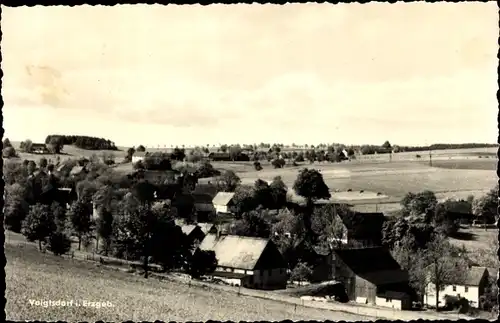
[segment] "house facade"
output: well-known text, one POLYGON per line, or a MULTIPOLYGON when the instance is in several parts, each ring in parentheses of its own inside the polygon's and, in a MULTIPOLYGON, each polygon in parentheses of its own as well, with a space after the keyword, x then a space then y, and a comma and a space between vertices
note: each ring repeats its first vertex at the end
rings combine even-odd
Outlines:
POLYGON ((231 212, 230 208, 234 205, 232 201, 234 194, 233 192, 218 192, 216 196, 213 198, 212 202, 216 213, 231 213, 231 212))
POLYGON ((380 247, 374 247, 370 248, 346 249, 337 249, 332 252, 335 280, 342 282, 347 292, 349 299, 361 303, 387 307, 402 310, 411 309, 411 291, 409 285, 408 273, 402 269, 397 262, 393 259, 388 250, 380 247))
POLYGON ((143 161, 146 156, 146 152, 135 152, 132 157, 132 163, 136 163, 140 161, 143 161))
MULTIPOLYGON (((469 302, 470 306, 477 308, 479 307, 479 299, 484 293, 488 283, 489 273, 486 267, 474 267, 467 268, 467 273, 465 281, 463 283, 452 285, 445 285, 439 292, 439 305, 440 307, 445 305, 445 299, 446 295, 466 298, 469 302)), ((429 283, 426 288, 424 298, 424 303, 429 306, 434 307, 436 306, 436 289, 434 283, 429 283)))
POLYGON ((48 154, 50 153, 46 145, 47 144, 39 143, 33 143, 31 146, 31 153, 38 154, 48 154))
POLYGON ((208 234, 199 246, 200 250, 210 250, 214 251, 218 261, 218 265, 215 272, 211 274, 214 278, 222 280, 232 284, 255 289, 282 289, 286 287, 287 280, 286 263, 283 257, 274 243, 269 239, 228 235, 208 234))

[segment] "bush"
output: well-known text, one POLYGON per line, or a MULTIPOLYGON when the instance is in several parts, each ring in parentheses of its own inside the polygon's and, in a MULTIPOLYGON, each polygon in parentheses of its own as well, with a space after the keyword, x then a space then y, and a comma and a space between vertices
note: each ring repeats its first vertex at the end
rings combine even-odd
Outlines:
POLYGON ((280 158, 281 159, 274 159, 272 162, 272 166, 273 164, 274 168, 283 168, 285 165, 286 164, 285 160, 280 158))
POLYGON ((3 149, 2 154, 4 158, 13 158, 17 157, 17 155, 15 149, 12 147, 7 147, 3 149))
POLYGON ((49 238, 48 245, 48 250, 52 252, 53 254, 57 256, 65 254, 70 251, 71 247, 71 241, 67 235, 61 232, 56 232, 52 234, 51 234, 49 238))
POLYGON ((214 272, 217 266, 217 260, 214 251, 205 251, 198 249, 193 255, 189 264, 187 272, 193 278, 199 278, 204 275, 214 272))
POLYGON ((259 171, 263 169, 259 161, 255 161, 253 164, 256 171, 259 171))
POLYGON ((138 152, 145 152, 146 150, 146 149, 143 145, 139 145, 136 150, 138 152))

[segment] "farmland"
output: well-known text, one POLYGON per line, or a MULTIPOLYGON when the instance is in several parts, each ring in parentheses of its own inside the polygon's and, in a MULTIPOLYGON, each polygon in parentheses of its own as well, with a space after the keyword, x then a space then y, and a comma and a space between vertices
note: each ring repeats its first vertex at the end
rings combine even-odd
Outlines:
POLYGON ((41 253, 28 244, 23 248, 6 245, 5 252, 7 260, 6 273, 6 314, 8 320, 39 320, 54 321, 58 320, 69 321, 118 321, 131 320, 136 321, 161 319, 167 321, 245 320, 249 321, 260 320, 346 320, 350 321, 367 319, 362 316, 313 308, 299 307, 295 310, 293 305, 245 296, 237 296, 233 293, 217 290, 210 290, 170 281, 146 280, 127 273, 100 268, 85 262, 60 258, 49 254, 41 253), (30 300, 39 300, 110 301, 114 307, 45 307, 29 305, 30 300))
MULTIPOLYGON (((433 167, 415 162, 368 163, 358 162, 335 164, 317 164, 304 167, 313 167, 321 171, 325 181, 332 191, 336 190, 345 191, 349 189, 353 191, 379 192, 389 197, 383 198, 377 202, 398 202, 408 191, 416 192, 426 190, 434 191, 439 198, 453 197, 460 198, 465 198, 469 195, 481 194, 493 187, 498 182, 494 167, 490 170, 478 169, 452 169, 433 167)), ((291 187, 301 166, 281 169, 274 169, 266 168, 259 172, 255 171, 237 172, 243 182, 250 183, 258 178, 269 180, 276 176, 281 176, 286 185, 291 187)), ((362 202, 363 198, 358 195, 349 200, 362 202)))
MULTIPOLYGON (((388 154, 357 156, 354 161, 339 163, 303 163, 296 166, 287 165, 282 169, 275 169, 266 161, 261 161, 263 171, 256 171, 253 166, 253 162, 212 162, 213 166, 220 170, 233 170, 241 179, 243 184, 252 184, 256 179, 271 180, 276 176, 281 176, 284 182, 291 188, 299 170, 304 167, 314 168, 321 171, 326 183, 332 192, 332 198, 354 204, 358 210, 373 211, 392 211, 398 209, 401 198, 408 192, 416 192, 426 190, 434 191, 439 199, 452 198, 464 199, 471 195, 481 195, 494 186, 497 182, 496 170, 497 160, 496 155, 498 148, 486 148, 432 150, 432 168, 429 163, 429 151, 393 153, 391 162, 388 154), (347 190, 352 190, 352 194, 345 194, 347 190), (422 156, 417 159, 416 154, 422 156)), ((104 153, 113 154, 118 162, 125 156, 127 147, 120 147, 118 151, 96 151, 80 149, 73 146, 65 146, 61 159, 100 156, 104 153)), ((54 155, 42 155, 21 153, 18 153, 22 159, 38 159, 42 157, 49 159, 55 159, 54 155)), ((133 170, 131 163, 116 166, 115 171, 127 173, 133 170)), ((14 147, 18 149, 19 143, 13 142, 14 147)), ((154 152, 159 149, 149 148, 148 151, 154 152)))

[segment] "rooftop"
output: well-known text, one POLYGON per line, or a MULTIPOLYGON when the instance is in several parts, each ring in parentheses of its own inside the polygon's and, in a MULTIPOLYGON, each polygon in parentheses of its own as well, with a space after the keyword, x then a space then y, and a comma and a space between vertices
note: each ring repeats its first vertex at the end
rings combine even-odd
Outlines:
POLYGON ((266 247, 269 242, 269 239, 228 235, 218 237, 214 234, 210 234, 205 237, 200 246, 200 250, 211 250, 215 252, 219 267, 220 266, 250 270, 253 270, 266 247))

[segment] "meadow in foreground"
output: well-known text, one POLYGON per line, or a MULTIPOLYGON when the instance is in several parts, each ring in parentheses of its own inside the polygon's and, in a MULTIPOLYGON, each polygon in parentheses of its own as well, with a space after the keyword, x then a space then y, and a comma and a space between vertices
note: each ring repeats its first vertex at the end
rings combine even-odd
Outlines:
POLYGON ((63 259, 49 254, 43 254, 27 244, 25 248, 16 247, 6 244, 5 251, 7 260, 6 273, 6 315, 8 320, 93 321, 99 320, 110 321, 130 320, 137 321, 147 320, 180 321, 233 320, 231 321, 276 320, 367 320, 362 316, 318 309, 298 307, 295 312, 293 305, 274 301, 242 296, 223 291, 193 287, 180 283, 168 281, 162 281, 152 278, 147 280, 127 273, 100 268, 92 264, 76 260, 63 259), (110 308, 81 307, 43 307, 30 305, 29 299, 42 300, 109 301, 115 306, 110 308))

